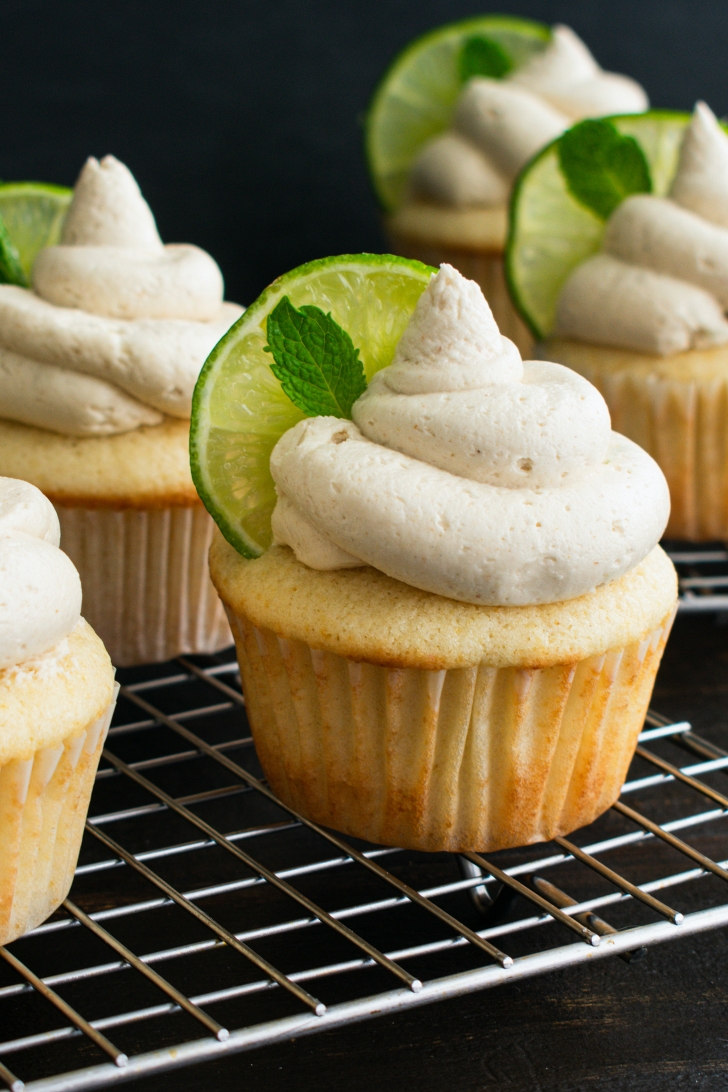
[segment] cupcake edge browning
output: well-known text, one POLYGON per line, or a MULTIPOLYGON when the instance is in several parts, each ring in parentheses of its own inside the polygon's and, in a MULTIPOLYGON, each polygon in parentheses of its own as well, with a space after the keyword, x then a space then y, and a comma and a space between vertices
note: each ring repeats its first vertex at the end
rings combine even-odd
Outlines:
POLYGON ((85 620, 81 619, 68 636, 46 654, 19 665, 0 671, 0 770, 14 760, 26 761, 38 750, 57 747, 85 731, 89 724, 100 718, 114 698, 114 674, 108 654, 101 640, 85 620))
POLYGON ((167 418, 160 425, 142 427, 132 431, 104 437, 72 437, 10 421, 0 421, 0 475, 21 478, 34 484, 57 506, 72 508, 150 509, 176 507, 202 507, 192 481, 189 465, 189 421, 167 418))
POLYGON ((541 668, 576 662, 643 639, 657 628, 674 607, 678 591, 675 570, 664 551, 657 545, 640 564, 621 577, 577 598, 556 603, 519 607, 476 606, 418 590, 371 568, 320 572, 303 566, 288 547, 274 547, 259 559, 247 562, 217 531, 210 552, 210 571, 216 588, 227 608, 283 639, 301 641, 313 648, 363 663, 434 671, 475 666, 541 668))

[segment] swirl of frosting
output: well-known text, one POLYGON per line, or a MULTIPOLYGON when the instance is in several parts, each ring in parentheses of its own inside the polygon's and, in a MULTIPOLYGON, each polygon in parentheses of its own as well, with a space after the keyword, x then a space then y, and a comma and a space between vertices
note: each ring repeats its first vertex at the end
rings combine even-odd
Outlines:
POLYGON ((585 45, 569 27, 555 26, 548 46, 504 80, 475 77, 467 83, 456 104, 450 129, 427 143, 415 159, 410 174, 411 195, 455 208, 476 207, 490 208, 506 204, 510 187, 517 174, 533 155, 578 119, 605 114, 641 112, 649 106, 643 89, 628 77, 603 71, 585 45))
POLYGON ((80 175, 64 226, 60 245, 41 250, 33 267, 33 291, 0 284, 0 411, 4 417, 71 435, 107 435, 162 422, 164 414, 189 419, 195 381, 208 354, 243 309, 223 302, 223 282, 219 268, 210 256, 193 245, 163 245, 150 210, 129 170, 111 155, 99 162, 89 158, 80 175))
POLYGON ((58 306, 81 308, 88 312, 121 319, 185 319, 190 321, 207 322, 218 316, 222 302, 223 286, 221 273, 213 259, 205 252, 192 245, 167 245, 161 253, 140 251, 119 247, 57 245, 39 253, 33 272, 34 288, 41 297, 58 306))
POLYGON ((728 137, 706 104, 698 103, 683 139, 676 175, 667 198, 644 194, 629 196, 616 208, 607 222, 601 253, 578 266, 564 284, 557 306, 556 334, 662 355, 698 348, 705 348, 728 341, 728 323, 724 315, 728 305, 728 137))
POLYGON ((568 26, 555 25, 548 48, 533 56, 529 62, 512 74, 511 80, 541 96, 573 120, 598 115, 642 112, 648 108, 648 99, 642 87, 630 77, 602 70, 584 43, 568 26))
POLYGON ((70 633, 79 620, 81 608, 81 586, 77 571, 66 555, 59 549, 60 533, 59 521, 53 506, 38 489, 26 482, 0 477, 0 669, 16 666, 40 656, 51 649, 70 633))
POLYGON ((562 133, 569 123, 568 117, 525 88, 497 80, 477 77, 470 80, 458 100, 453 118, 453 128, 469 141, 508 181, 512 181, 526 162, 543 146, 562 133))
POLYGON ((666 482, 655 462, 630 440, 611 432, 607 406, 594 387, 571 370, 550 362, 522 362, 515 346, 500 335, 480 288, 444 264, 420 299, 389 366, 378 373, 353 408, 353 422, 327 417, 306 419, 284 434, 272 452, 271 467, 279 498, 273 517, 274 541, 291 546, 304 564, 321 569, 368 564, 409 585, 466 602, 491 605, 524 605, 557 601, 581 595, 631 569, 655 546, 668 520, 669 498, 666 482))

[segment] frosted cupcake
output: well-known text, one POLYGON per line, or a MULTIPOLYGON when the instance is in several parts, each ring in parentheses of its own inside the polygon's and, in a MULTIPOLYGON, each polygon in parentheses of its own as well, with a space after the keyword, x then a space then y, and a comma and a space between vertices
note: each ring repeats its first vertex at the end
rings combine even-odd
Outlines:
POLYGON ((163 660, 182 652, 212 652, 229 642, 229 632, 206 573, 206 555, 213 527, 193 488, 188 465, 188 433, 192 393, 200 368, 210 350, 243 310, 223 301, 223 280, 214 259, 195 246, 162 244, 151 212, 128 168, 110 156, 101 161, 88 160, 76 185, 59 244, 40 251, 32 270, 32 289, 0 284, 0 415, 0 473, 24 478, 42 489, 58 510, 66 549, 82 576, 86 614, 118 665, 163 660))
MULTIPOLYGON (((220 536, 212 543, 210 571, 230 617, 238 651, 250 725, 265 774, 281 799, 316 821, 370 841, 428 850, 490 850, 548 839, 590 822, 615 801, 630 762, 674 611, 677 584, 671 563, 656 544, 668 518, 669 500, 664 477, 652 459, 630 441, 612 432, 605 401, 587 381, 559 364, 522 360, 516 346, 501 335, 479 287, 446 265, 425 286, 390 359, 353 403, 350 416, 307 416, 283 434, 269 458, 278 498, 272 518, 274 545, 257 560, 247 560, 220 536)), ((326 325, 333 320, 311 305, 293 311, 283 281, 251 308, 268 308, 268 340, 276 376, 299 398, 305 375, 284 357, 307 319, 326 325)), ((198 407, 252 337, 242 331, 218 348, 220 367, 202 376, 198 407)), ((305 266, 295 293, 315 299, 314 274, 305 266)), ((349 359, 352 377, 360 350, 367 370, 372 346, 364 338, 349 359)))
POLYGON ((558 297, 553 335, 542 345, 539 353, 575 368, 602 391, 616 427, 637 442, 657 460, 667 477, 673 506, 667 535, 695 542, 728 538, 728 326, 725 315, 728 304, 728 136, 705 104, 698 104, 682 141, 675 171, 666 196, 640 192, 625 198, 607 219, 599 252, 578 265, 567 278, 558 297))
POLYGON ((480 284, 503 333, 514 340, 522 352, 530 352, 533 339, 510 304, 503 274, 502 260, 507 231, 507 209, 513 183, 520 170, 541 148, 582 117, 642 111, 648 107, 643 88, 627 77, 603 71, 579 37, 566 26, 547 27, 523 21, 486 16, 481 22, 472 19, 434 33, 411 45, 394 65, 375 97, 369 120, 368 149, 375 182, 387 210, 386 229, 394 251, 435 265, 446 260, 480 284), (429 99, 442 98, 435 109, 429 99), (431 107, 426 113, 420 99, 431 107))
POLYGON ((53 507, 32 484, 0 477, 0 944, 5 944, 39 925, 62 901, 70 888, 81 842, 89 798, 115 700, 113 669, 101 641, 81 616, 81 587, 77 571, 59 547, 59 522, 53 507))

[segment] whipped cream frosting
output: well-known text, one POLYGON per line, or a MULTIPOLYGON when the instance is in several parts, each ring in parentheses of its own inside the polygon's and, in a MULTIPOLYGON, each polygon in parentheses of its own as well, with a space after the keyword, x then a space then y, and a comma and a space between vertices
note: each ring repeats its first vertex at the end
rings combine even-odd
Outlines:
POLYGON ((410 176, 411 195, 454 207, 495 207, 506 204, 511 184, 524 165, 539 150, 580 118, 609 114, 639 112, 648 108, 648 100, 642 88, 629 77, 603 71, 579 37, 569 27, 556 25, 546 48, 504 80, 475 77, 467 83, 456 104, 450 129, 426 144, 413 164, 410 176))
POLYGON ((79 621, 81 608, 81 585, 77 571, 66 555, 59 549, 60 529, 58 518, 52 505, 38 489, 26 482, 0 477, 0 670, 26 663, 37 658, 56 646, 70 633, 79 621))
POLYGON ((613 114, 642 112, 648 108, 648 99, 643 89, 635 80, 623 75, 604 71, 578 36, 568 26, 556 25, 553 30, 551 41, 545 50, 533 56, 527 64, 513 73, 510 80, 539 95, 574 121, 586 117, 613 114))
POLYGON ((89 159, 81 172, 65 222, 60 244, 40 251, 33 267, 33 290, 0 284, 0 404, 3 417, 79 437, 108 435, 162 422, 164 415, 189 419, 194 386, 204 359, 244 309, 223 301, 223 279, 213 258, 193 245, 163 245, 151 211, 130 171, 111 155, 100 161, 89 159))
POLYGON ((516 347, 500 334, 479 286, 444 264, 420 299, 390 366, 378 372, 353 408, 352 421, 329 417, 306 418, 281 437, 270 459, 279 500, 273 518, 274 541, 291 546, 301 562, 321 570, 368 564, 414 587, 477 605, 524 605, 558 601, 581 595, 631 569, 655 546, 668 520, 669 498, 666 482, 655 462, 635 444, 611 431, 608 410, 599 392, 575 372, 553 362, 522 361, 516 347))
POLYGON ((608 219, 600 253, 578 266, 565 283, 558 302, 555 333, 622 348, 664 355, 728 342, 728 323, 724 314, 728 306, 728 137, 706 104, 698 103, 682 142, 677 171, 667 198, 640 193, 626 198, 608 219))

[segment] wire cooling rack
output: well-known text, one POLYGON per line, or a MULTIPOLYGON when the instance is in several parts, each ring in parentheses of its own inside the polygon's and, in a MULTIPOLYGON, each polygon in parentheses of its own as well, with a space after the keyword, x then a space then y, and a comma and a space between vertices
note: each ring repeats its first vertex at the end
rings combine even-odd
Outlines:
POLYGON ((0 952, 0 1077, 11 1089, 56 1092, 99 1087, 489 987, 610 955, 632 961, 650 945, 728 924, 728 799, 719 780, 728 772, 728 753, 690 728, 650 713, 621 800, 598 822, 568 839, 489 856, 416 853, 355 843, 307 822, 277 802, 261 778, 245 717, 232 650, 213 661, 197 657, 127 673, 96 784, 82 854, 71 895, 53 919, 0 952))
POLYGON ((680 588, 679 611, 688 613, 705 612, 728 612, 728 551, 723 544, 704 546, 695 546, 675 543, 667 545, 667 551, 677 568, 680 588))

